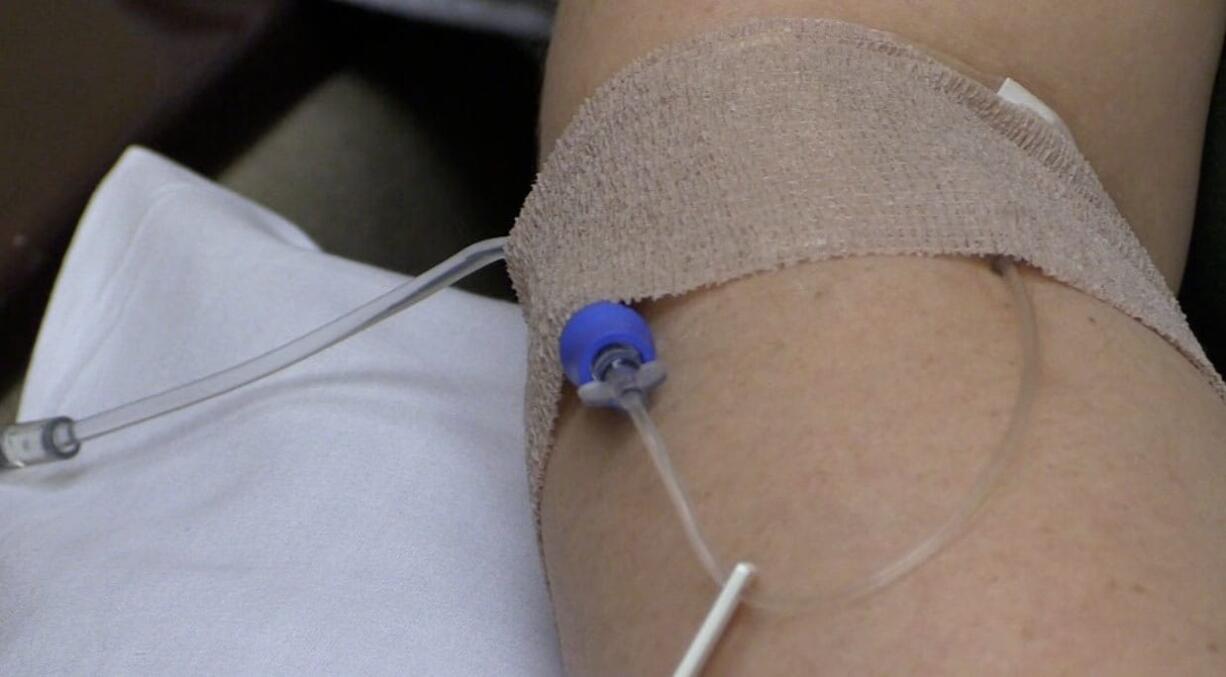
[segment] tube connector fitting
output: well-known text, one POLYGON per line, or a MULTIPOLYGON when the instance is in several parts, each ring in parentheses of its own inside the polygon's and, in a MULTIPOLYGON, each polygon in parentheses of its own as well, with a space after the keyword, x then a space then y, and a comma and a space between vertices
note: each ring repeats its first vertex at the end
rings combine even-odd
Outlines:
POLYGON ((0 467, 13 469, 33 465, 68 459, 76 456, 80 449, 80 442, 76 437, 73 419, 66 417, 56 417, 47 419, 11 424, 0 429, 0 467))
POLYGON ((638 352, 625 346, 616 346, 608 349, 598 356, 593 371, 594 379, 578 388, 578 396, 588 406, 621 408, 621 400, 627 393, 636 392, 643 397, 666 379, 666 370, 659 360, 643 363, 638 352))
POLYGON ((559 351, 564 372, 575 386, 582 401, 588 406, 622 408, 621 401, 624 395, 636 392, 643 396, 662 382, 666 375, 664 367, 656 358, 653 338, 646 320, 633 310, 623 305, 607 301, 600 301, 586 306, 575 313, 566 324, 559 339, 559 351))

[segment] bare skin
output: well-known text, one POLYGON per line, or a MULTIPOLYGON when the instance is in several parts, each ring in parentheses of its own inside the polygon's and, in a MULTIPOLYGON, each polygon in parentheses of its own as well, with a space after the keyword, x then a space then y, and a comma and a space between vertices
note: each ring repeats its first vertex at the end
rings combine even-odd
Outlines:
MULTIPOLYGON (((1226 674, 1226 407, 1191 364, 1151 330, 1083 294, 1029 272, 1025 274, 1038 313, 1043 354, 1041 393, 1019 465, 971 531, 913 575, 869 600, 790 616, 750 610, 737 614, 710 674, 1226 674)), ((1019 375, 1016 318, 1005 287, 980 261, 871 258, 797 266, 645 308, 672 376, 652 407, 710 533, 723 553, 753 555, 769 591, 829 588, 878 566, 954 507, 1002 431, 1019 375)), ((948 3, 646 0, 564 1, 550 58, 542 121, 543 146, 548 149, 583 97, 626 62, 660 45, 747 17, 784 14, 844 18, 899 33, 983 72, 1012 75, 1057 108, 1166 276, 1177 281, 1185 252, 1204 115, 1223 28, 1223 2, 966 2, 948 3)), ((664 495, 628 423, 615 414, 580 409, 569 399, 563 408, 543 500, 543 543, 567 668, 575 675, 660 674, 671 670, 715 592, 687 548, 664 495)))

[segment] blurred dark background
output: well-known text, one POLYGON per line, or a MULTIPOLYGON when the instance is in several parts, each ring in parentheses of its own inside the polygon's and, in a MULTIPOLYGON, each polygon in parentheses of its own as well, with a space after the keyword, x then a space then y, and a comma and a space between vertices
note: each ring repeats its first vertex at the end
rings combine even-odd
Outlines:
MULTIPOLYGON (((0 416, 13 414, 16 393, 59 262, 90 192, 128 144, 142 144, 280 213, 303 228, 327 251, 406 273, 418 273, 471 241, 507 233, 534 176, 536 108, 551 0, 359 0, 359 4, 319 0, 10 0, 0 3, 0 314, 5 330, 0 335, 0 416)), ((466 282, 470 291, 511 298, 505 271, 491 268, 466 282)))
MULTIPOLYGON (((300 0, 5 0, 0 2, 0 317, 0 416, 11 415, 16 391, 62 253, 91 190, 128 144, 141 143, 285 215, 330 252, 408 273, 418 273, 469 242, 507 233, 534 176, 536 105, 553 0, 300 0)), ((1220 370, 1226 363, 1226 79, 1219 73, 1208 129, 1196 228, 1181 297, 1191 324, 1220 370)), ((504 270, 490 270, 466 283, 471 291, 511 298, 504 270)))

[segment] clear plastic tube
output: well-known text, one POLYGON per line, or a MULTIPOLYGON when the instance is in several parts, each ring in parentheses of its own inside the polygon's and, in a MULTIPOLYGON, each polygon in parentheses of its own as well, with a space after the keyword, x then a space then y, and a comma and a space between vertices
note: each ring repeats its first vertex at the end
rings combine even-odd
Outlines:
POLYGON ((268 376, 311 356, 419 302, 485 266, 503 259, 506 238, 493 238, 473 244, 426 272, 307 334, 232 367, 165 391, 76 421, 74 427, 77 440, 84 442, 121 429, 207 400, 268 376))
MULTIPOLYGON (((889 563, 864 578, 842 587, 796 595, 783 594, 749 593, 743 599, 752 606, 783 613, 799 613, 819 605, 845 603, 873 594, 910 573, 961 535, 980 512, 1019 453, 1023 435, 1033 407, 1039 378, 1039 346, 1036 322, 1032 305, 1024 283, 1015 265, 1006 258, 997 258, 992 266, 1005 280, 1010 290, 1019 321, 1018 328, 1022 355, 1020 379, 1013 409, 1004 435, 978 476, 969 494, 956 510, 929 535, 889 563)), ((663 482, 684 529, 690 546, 702 565, 718 586, 725 585, 727 574, 701 528, 684 487, 673 466, 665 443, 643 404, 642 396, 635 391, 623 396, 621 403, 632 419, 663 482)))
POLYGON ((679 518, 691 548, 706 571, 719 585, 723 585, 728 572, 720 563, 704 534, 694 513, 686 489, 671 462, 670 456, 663 439, 646 409, 642 393, 636 389, 624 392, 618 402, 632 420, 664 485, 670 500, 679 518))

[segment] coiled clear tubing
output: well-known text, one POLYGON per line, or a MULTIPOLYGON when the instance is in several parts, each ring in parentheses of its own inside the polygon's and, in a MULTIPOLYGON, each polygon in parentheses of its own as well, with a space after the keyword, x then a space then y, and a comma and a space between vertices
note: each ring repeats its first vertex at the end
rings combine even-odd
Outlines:
MULTIPOLYGON (((904 577, 943 549, 964 532, 980 512, 1019 454, 1022 438, 1034 404, 1039 376, 1039 344, 1033 307, 1025 285, 1014 263, 1002 257, 993 260, 993 267, 1005 281, 1010 291, 1018 319, 1018 332, 1022 356, 1020 378, 1014 403, 1006 430, 963 501, 932 533, 871 574, 842 587, 799 594, 748 592, 743 600, 751 606, 780 613, 795 614, 826 605, 833 606, 853 601, 875 593, 904 577)), ((731 570, 718 556, 703 533, 683 483, 673 467, 667 447, 646 408, 643 396, 636 390, 622 395, 620 403, 632 420, 662 481, 680 521, 691 549, 707 573, 718 586, 723 586, 731 570)))
POLYGON ((287 368, 423 300, 481 268, 505 258, 504 249, 506 238, 494 238, 474 243, 428 271, 309 333, 230 368, 148 397, 80 419, 75 422, 76 439, 83 442, 218 396, 287 368))

